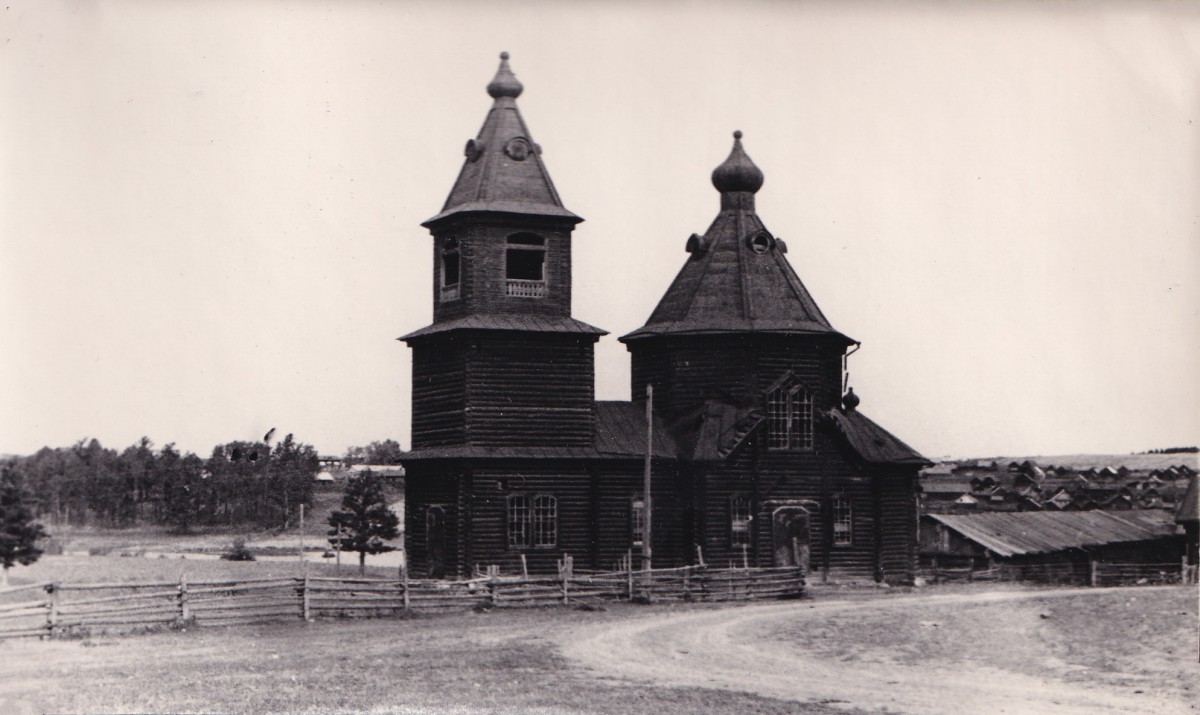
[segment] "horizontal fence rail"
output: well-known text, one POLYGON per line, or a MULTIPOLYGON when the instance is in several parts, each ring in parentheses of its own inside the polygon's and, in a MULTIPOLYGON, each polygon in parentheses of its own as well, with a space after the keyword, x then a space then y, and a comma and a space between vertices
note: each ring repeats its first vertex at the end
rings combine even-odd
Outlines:
POLYGON ((233 581, 189 581, 183 576, 176 582, 59 584, 53 583, 34 584, 0 591, 0 639, 25 636, 47 637, 90 633, 95 629, 125 631, 156 628, 219 625, 295 619, 385 617, 409 612, 580 604, 606 600, 651 601, 734 601, 796 597, 805 594, 805 571, 799 567, 717 569, 699 566, 649 571, 635 570, 575 574, 567 560, 557 576, 505 576, 495 573, 464 581, 400 579, 337 578, 312 576, 233 581))

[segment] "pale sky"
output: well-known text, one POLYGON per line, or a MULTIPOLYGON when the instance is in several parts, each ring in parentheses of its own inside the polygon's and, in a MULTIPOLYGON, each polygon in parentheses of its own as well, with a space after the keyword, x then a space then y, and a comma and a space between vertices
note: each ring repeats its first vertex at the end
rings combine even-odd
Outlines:
POLYGON ((484 90, 504 49, 526 90, 518 102, 566 207, 587 219, 575 232, 575 317, 610 331, 597 348, 597 398, 629 399, 629 355, 615 338, 642 325, 684 261, 687 235, 705 230, 719 209, 709 172, 728 155, 734 128, 766 178, 756 205, 768 229, 788 242, 790 260, 834 327, 864 344, 850 360, 850 378, 868 415, 930 457, 1127 451, 1193 444, 1200 436, 1200 3, 477 2, 7 1, 0 29, 0 453, 26 453, 92 436, 119 449, 145 436, 206 455, 216 443, 261 437, 272 426, 329 454, 385 437, 409 446, 410 355, 397 337, 431 322, 431 238, 418 224, 439 211, 491 103, 484 90))

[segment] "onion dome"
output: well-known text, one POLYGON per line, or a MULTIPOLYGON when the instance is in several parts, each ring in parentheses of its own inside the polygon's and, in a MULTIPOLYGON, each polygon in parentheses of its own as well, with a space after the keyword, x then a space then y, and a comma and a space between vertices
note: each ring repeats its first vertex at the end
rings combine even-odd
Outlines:
POLYGON ((487 90, 490 96, 497 99, 504 97, 518 98, 523 90, 523 86, 511 71, 508 62, 509 52, 503 52, 499 55, 501 61, 496 75, 487 86, 487 90))
POLYGON ((852 386, 843 397, 842 400, 843 405, 847 411, 853 411, 860 404, 861 400, 854 392, 852 386))
POLYGON ((742 131, 734 131, 734 145, 728 158, 712 172, 712 182, 715 188, 722 193, 739 192, 756 193, 763 184, 764 178, 763 173, 746 154, 741 143, 742 131))

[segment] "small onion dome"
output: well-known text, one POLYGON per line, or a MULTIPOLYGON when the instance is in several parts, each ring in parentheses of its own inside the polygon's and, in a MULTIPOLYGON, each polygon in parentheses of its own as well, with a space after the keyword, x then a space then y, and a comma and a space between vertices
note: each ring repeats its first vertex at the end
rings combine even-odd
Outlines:
POLYGON ((509 56, 508 52, 501 52, 500 57, 501 62, 494 78, 487 86, 487 91, 492 98, 510 97, 515 98, 520 96, 523 90, 523 86, 517 79, 510 69, 508 62, 509 56))
POLYGON ((860 404, 861 400, 854 392, 853 388, 849 388, 848 392, 842 397, 842 403, 846 410, 852 411, 860 404))
POLYGON ((712 172, 712 182, 716 189, 722 193, 737 192, 757 192, 763 183, 764 177, 763 173, 746 154, 741 143, 742 131, 734 131, 734 145, 728 158, 712 172))

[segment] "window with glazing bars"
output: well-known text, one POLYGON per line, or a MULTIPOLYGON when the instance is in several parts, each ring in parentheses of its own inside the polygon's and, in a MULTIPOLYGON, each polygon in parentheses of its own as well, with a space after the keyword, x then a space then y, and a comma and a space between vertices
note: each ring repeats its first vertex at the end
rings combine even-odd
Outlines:
POLYGON ((529 497, 522 495, 513 495, 508 497, 507 504, 507 524, 508 544, 509 548, 517 548, 528 547, 530 540, 530 510, 529 497))
POLYGON ((852 545, 852 534, 853 518, 851 502, 844 496, 840 495, 834 498, 832 505, 833 539, 833 545, 852 545))
POLYGON ((548 495, 510 495, 507 500, 507 541, 509 548, 551 547, 557 544, 557 505, 555 497, 548 495))
POLYGON ((557 503, 555 497, 547 495, 534 496, 532 513, 533 541, 533 547, 551 547, 557 544, 557 503))
POLYGON ((744 496, 733 496, 730 500, 730 537, 731 545, 736 547, 750 544, 750 507, 749 502, 744 496))
POLYGON ((807 450, 813 448, 813 407, 811 394, 800 385, 784 385, 772 391, 768 396, 768 448, 782 450, 807 450))
POLYGON ((642 546, 645 536, 645 501, 640 497, 634 497, 631 503, 631 541, 633 546, 642 546))

